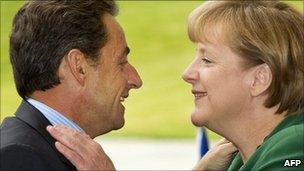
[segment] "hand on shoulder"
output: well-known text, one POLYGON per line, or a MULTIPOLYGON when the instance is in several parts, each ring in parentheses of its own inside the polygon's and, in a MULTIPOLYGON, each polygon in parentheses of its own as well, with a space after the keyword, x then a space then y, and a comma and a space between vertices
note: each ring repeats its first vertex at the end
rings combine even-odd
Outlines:
POLYGON ((227 170, 227 168, 228 168, 234 153, 235 152, 237 151, 237 148, 230 142, 224 138, 223 138, 212 148, 208 151, 202 159, 196 164, 192 170, 227 170))

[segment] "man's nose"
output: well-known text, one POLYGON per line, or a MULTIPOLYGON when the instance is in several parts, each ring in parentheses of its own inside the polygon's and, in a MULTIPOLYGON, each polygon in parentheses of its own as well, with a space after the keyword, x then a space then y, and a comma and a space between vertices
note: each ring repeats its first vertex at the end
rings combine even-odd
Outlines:
POLYGON ((197 70, 195 65, 195 61, 193 61, 184 71, 182 74, 182 78, 184 81, 189 83, 192 84, 196 81, 194 80, 197 80, 199 76, 199 74, 197 70))
POLYGON ((138 73, 134 67, 130 65, 129 70, 130 74, 129 72, 128 81, 128 83, 131 88, 137 89, 141 87, 143 83, 143 82, 140 77, 138 73))

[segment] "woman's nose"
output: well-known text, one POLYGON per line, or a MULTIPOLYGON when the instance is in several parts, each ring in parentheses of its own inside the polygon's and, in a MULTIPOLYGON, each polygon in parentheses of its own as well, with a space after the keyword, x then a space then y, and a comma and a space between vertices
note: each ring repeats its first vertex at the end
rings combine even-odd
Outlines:
POLYGON ((199 75, 199 74, 195 65, 195 61, 193 61, 184 71, 182 74, 182 79, 187 82, 191 84, 195 83, 193 82, 196 81, 198 79, 199 75))

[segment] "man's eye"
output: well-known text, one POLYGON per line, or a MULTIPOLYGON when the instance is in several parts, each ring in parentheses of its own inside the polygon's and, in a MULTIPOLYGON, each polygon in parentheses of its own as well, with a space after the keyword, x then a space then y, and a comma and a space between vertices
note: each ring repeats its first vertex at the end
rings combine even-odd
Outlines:
POLYGON ((124 65, 128 63, 128 61, 124 61, 120 63, 120 65, 124 65))
POLYGON ((122 61, 124 62, 120 62, 119 65, 122 69, 128 62, 129 61, 122 61))

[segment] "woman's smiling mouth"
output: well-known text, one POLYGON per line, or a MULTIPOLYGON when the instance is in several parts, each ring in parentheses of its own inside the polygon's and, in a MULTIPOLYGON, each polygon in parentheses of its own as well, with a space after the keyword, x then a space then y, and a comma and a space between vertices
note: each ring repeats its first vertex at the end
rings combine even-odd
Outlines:
POLYGON ((192 91, 193 96, 194 94, 195 100, 197 100, 204 97, 208 95, 207 92, 203 91, 199 91, 193 90, 192 91))

